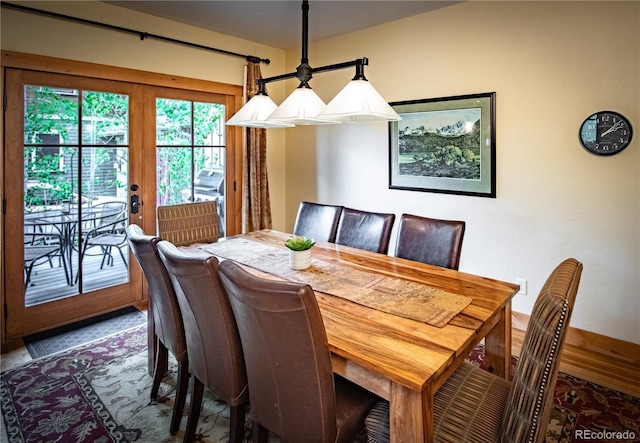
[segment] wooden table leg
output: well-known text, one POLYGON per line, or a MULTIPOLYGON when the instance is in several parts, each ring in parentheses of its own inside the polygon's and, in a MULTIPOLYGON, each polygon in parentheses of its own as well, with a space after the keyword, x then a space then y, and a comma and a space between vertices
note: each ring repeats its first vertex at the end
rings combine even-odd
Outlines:
POLYGON ((511 380, 511 373, 512 321, 511 301, 509 301, 501 312, 499 321, 485 338, 485 359, 489 366, 491 372, 508 380, 511 380))
POLYGON ((433 397, 430 389, 424 392, 414 391, 400 385, 393 383, 391 389, 391 393, 389 402, 390 426, 390 439, 391 443, 404 443, 427 442, 429 443, 433 441, 433 397))

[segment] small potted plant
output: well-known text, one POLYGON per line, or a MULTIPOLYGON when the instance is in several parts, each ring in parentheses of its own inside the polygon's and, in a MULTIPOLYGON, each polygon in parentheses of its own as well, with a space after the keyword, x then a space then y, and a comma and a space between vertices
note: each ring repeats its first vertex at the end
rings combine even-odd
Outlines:
POLYGON ((297 270, 302 270, 308 268, 311 262, 311 249, 315 244, 316 241, 304 236, 293 236, 285 241, 285 245, 289 250, 289 264, 292 269, 297 270))

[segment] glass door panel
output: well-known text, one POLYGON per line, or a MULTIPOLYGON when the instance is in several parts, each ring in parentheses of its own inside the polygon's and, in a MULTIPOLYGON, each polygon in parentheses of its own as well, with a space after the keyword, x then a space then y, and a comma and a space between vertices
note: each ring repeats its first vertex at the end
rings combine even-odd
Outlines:
POLYGON ((217 201, 221 233, 225 233, 225 157, 226 151, 224 125, 225 106, 221 104, 162 98, 156 98, 156 202, 158 206, 200 201, 217 201))
POLYGON ((124 94, 35 85, 24 85, 24 229, 25 307, 31 306, 119 284, 128 282, 128 253, 124 229, 127 223, 128 145, 128 96, 124 94))

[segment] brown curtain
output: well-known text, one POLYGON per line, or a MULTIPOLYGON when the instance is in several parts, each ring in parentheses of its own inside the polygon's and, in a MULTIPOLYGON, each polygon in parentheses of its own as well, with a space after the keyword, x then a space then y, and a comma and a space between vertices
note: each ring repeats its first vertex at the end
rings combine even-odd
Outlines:
MULTIPOLYGON (((272 223, 266 160, 266 130, 262 128, 246 128, 246 142, 244 151, 243 174, 243 232, 247 232, 264 229, 272 229, 272 223)), ((256 80, 262 78, 259 63, 249 61, 247 67, 247 101, 254 96, 257 91, 256 80)))

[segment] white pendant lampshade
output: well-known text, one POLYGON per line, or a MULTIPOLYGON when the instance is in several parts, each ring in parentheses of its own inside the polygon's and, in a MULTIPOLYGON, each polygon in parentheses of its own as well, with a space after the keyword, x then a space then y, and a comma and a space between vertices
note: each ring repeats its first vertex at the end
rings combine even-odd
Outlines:
POLYGON ((331 124, 340 123, 340 121, 326 117, 318 117, 318 114, 325 108, 325 104, 310 87, 299 87, 267 118, 267 122, 272 121, 283 122, 298 125, 310 125, 331 124))
POLYGON ((277 107, 275 103, 271 100, 269 96, 262 94, 258 94, 253 97, 235 114, 226 122, 227 125, 248 127, 265 128, 291 127, 295 124, 281 122, 274 120, 267 121, 267 117, 269 117, 277 107))
POLYGON ((402 119, 367 80, 359 79, 350 81, 329 103, 319 115, 320 118, 331 118, 346 122, 398 121, 402 119))

